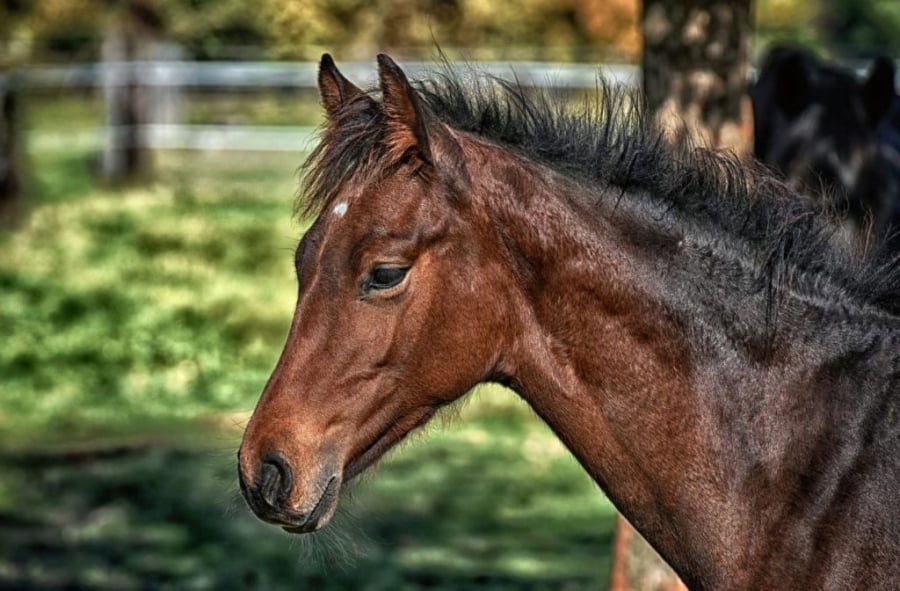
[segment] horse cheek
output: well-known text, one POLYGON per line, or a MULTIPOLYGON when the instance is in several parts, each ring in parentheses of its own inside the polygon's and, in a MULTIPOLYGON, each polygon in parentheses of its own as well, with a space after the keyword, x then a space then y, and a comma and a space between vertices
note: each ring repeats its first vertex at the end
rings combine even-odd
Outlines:
POLYGON ((446 402, 462 395, 488 376, 499 347, 496 342, 499 331, 492 314, 485 316, 486 307, 479 302, 457 297, 446 298, 440 308, 433 311, 428 324, 432 326, 424 333, 437 336, 427 346, 428 352, 422 362, 422 375, 431 380, 430 389, 446 402))

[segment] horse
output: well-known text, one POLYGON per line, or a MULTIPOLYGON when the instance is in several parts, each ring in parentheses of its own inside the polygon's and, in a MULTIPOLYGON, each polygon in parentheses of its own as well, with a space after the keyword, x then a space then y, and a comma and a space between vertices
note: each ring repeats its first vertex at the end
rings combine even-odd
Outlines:
POLYGON ((390 57, 378 55, 378 88, 364 91, 345 78, 327 54, 321 59, 318 82, 326 118, 320 142, 309 156, 298 210, 316 218, 295 249, 298 301, 283 351, 247 425, 238 453, 239 484, 249 506, 259 518, 296 534, 323 528, 335 512, 342 489, 411 432, 483 381, 511 387, 546 422, 609 498, 692 589, 900 589, 900 273, 897 262, 847 249, 834 219, 759 166, 700 148, 673 151, 628 96, 601 85, 596 102, 577 110, 474 71, 450 67, 413 83, 390 57))
POLYGON ((893 150, 885 137, 892 137, 888 115, 896 96, 894 84, 895 70, 893 62, 887 58, 875 58, 866 79, 860 80, 852 73, 832 64, 825 63, 803 49, 777 46, 770 50, 762 63, 758 77, 750 92, 754 111, 754 153, 757 158, 776 169, 797 189, 813 196, 821 196, 845 217, 845 233, 852 244, 864 247, 892 236, 900 227, 900 171, 889 154, 893 150))

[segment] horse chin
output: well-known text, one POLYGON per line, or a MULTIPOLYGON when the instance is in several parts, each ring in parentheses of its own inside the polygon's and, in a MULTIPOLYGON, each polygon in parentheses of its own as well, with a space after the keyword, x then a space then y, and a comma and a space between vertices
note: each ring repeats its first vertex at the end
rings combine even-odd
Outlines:
POLYGON ((328 524, 334 515, 338 505, 342 483, 340 477, 334 476, 328 482, 325 489, 312 510, 304 520, 297 524, 282 524, 282 529, 288 533, 297 534, 311 533, 320 530, 328 524))
POLYGON ((375 464, 384 455, 411 432, 426 424, 437 411, 440 406, 428 406, 420 408, 408 418, 408 428, 399 430, 392 427, 386 429, 378 436, 354 459, 347 464, 342 475, 345 482, 349 482, 375 464))

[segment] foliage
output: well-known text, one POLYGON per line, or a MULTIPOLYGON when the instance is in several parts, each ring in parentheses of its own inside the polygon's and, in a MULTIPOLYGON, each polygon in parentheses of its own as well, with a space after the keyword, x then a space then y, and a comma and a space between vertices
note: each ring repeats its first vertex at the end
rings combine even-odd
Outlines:
POLYGON ((880 55, 897 56, 900 52, 900 3, 893 0, 830 0, 831 9, 823 18, 829 37, 830 46, 840 55, 848 57, 874 57, 880 55))
POLYGON ((755 49, 758 54, 765 53, 770 45, 777 43, 797 44, 812 47, 820 47, 824 41, 823 33, 820 27, 809 26, 819 17, 822 7, 822 0, 756 0, 756 32, 757 40, 755 49))
POLYGON ((808 23, 820 10, 820 3, 806 0, 757 0, 756 18, 758 26, 767 29, 782 27, 794 27, 808 23))
MULTIPOLYGON (((512 0, 504 3, 485 0, 264 0, 258 3, 241 0, 46 0, 30 3, 19 0, 1 0, 0 5, 0 37, 33 46, 37 54, 96 59, 103 29, 112 20, 140 6, 142 14, 153 14, 165 36, 182 44, 190 55, 204 60, 267 56, 296 59, 316 59, 326 50, 343 59, 369 59, 374 51, 388 51, 408 57, 432 55, 435 44, 475 59, 637 60, 640 52, 640 0, 512 0)), ((877 53, 900 53, 900 4, 892 0, 757 0, 756 16, 760 51, 777 40, 824 48, 841 56, 867 56, 877 53)))
POLYGON ((409 53, 430 54, 435 43, 451 48, 463 48, 482 57, 507 58, 544 57, 557 59, 598 58, 598 52, 618 52, 633 60, 637 49, 637 0, 620 0, 605 4, 603 10, 589 0, 515 0, 507 2, 493 2, 485 0, 430 0, 426 3, 407 0, 380 0, 374 3, 355 0, 266 0, 274 26, 275 51, 281 56, 314 60, 324 51, 332 51, 344 58, 368 58, 373 48, 409 53))
POLYGON ((4 5, 0 2, 0 38, 12 35, 27 42, 32 52, 44 59, 51 57, 88 60, 97 59, 104 29, 114 23, 149 28, 150 32, 175 41, 185 46, 191 55, 198 58, 237 58, 236 51, 249 45, 257 55, 268 42, 269 28, 257 5, 240 0, 44 0, 25 4, 14 12, 7 11, 9 17, 4 28, 4 5))
POLYGON ((244 54, 259 54, 270 43, 271 25, 258 3, 244 0, 158 0, 158 5, 168 24, 168 36, 185 46, 190 56, 199 59, 238 59, 244 54))
POLYGON ((21 60, 23 55, 27 53, 29 44, 21 25, 23 15, 27 13, 26 3, 20 0, 0 0, 0 72, 21 60))
POLYGON ((821 27, 812 27, 808 25, 817 20, 822 11, 822 0, 815 0, 811 2, 807 0, 757 0, 756 5, 756 41, 753 48, 758 62, 772 45, 781 44, 798 45, 817 50, 821 48, 826 41, 821 27))
POLYGON ((50 54, 87 59, 97 56, 104 27, 139 7, 142 15, 152 14, 168 37, 184 45, 190 55, 201 58, 241 57, 243 47, 254 53, 315 60, 325 49, 345 57, 368 58, 375 49, 431 54, 434 45, 480 52, 480 56, 515 58, 542 57, 556 59, 601 59, 607 56, 635 60, 639 49, 638 28, 639 0, 617 0, 600 5, 590 0, 515 0, 500 3, 483 0, 376 0, 265 0, 260 4, 238 0, 50 0, 36 4, 22 21, 21 30, 25 32, 39 55, 50 54))
POLYGON ((99 0, 47 0, 35 4, 25 24, 30 34, 40 50, 72 55, 77 55, 82 47, 95 42, 104 25, 109 22, 109 16, 103 16, 102 6, 99 0))
POLYGON ((900 3, 891 0, 757 0, 757 50, 762 53, 773 43, 786 43, 804 45, 841 58, 869 58, 879 55, 895 56, 900 53, 900 3))

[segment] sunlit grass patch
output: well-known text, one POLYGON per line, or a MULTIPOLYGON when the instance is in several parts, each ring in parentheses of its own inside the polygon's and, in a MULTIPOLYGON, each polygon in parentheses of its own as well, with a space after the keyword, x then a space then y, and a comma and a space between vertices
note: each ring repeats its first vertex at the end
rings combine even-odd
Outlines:
POLYGON ((0 353, 0 429, 5 437, 47 428, 86 431, 86 423, 101 431, 118 421, 191 419, 203 414, 251 405, 277 356, 289 321, 295 291, 290 248, 302 231, 291 219, 292 174, 275 174, 269 184, 243 194, 242 204, 234 191, 219 192, 208 175, 196 174, 189 199, 184 199, 177 183, 121 191, 95 190, 88 197, 36 208, 24 229, 0 240, 0 279, 5 303, 0 312, 5 344, 0 353))

